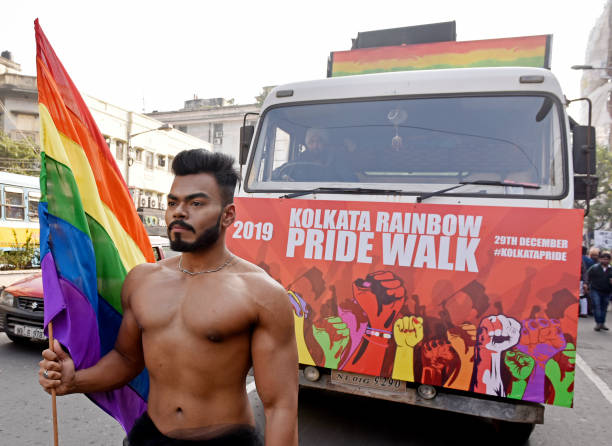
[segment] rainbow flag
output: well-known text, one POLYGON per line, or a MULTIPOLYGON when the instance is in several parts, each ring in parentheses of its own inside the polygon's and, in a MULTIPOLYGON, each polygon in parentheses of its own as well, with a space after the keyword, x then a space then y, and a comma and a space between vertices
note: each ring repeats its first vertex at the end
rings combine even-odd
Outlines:
POLYGON ((516 66, 539 67, 550 68, 551 35, 546 35, 518 37, 458 42, 453 41, 410 45, 367 48, 331 53, 331 77, 394 71, 403 71, 454 68, 481 67, 516 66))
MULTIPOLYGON (((45 306, 44 311, 45 330, 52 320, 55 337, 68 349, 77 369, 90 367, 113 348, 122 318, 121 288, 126 275, 137 264, 154 261, 153 252, 144 227, 138 217, 126 185, 105 141, 84 102, 36 20, 35 29, 37 48, 37 75, 42 148, 41 197, 39 208, 41 257, 45 306)), ((145 371, 128 385, 118 390, 87 395, 100 407, 119 421, 127 433, 145 409, 148 392, 148 375, 145 371)))

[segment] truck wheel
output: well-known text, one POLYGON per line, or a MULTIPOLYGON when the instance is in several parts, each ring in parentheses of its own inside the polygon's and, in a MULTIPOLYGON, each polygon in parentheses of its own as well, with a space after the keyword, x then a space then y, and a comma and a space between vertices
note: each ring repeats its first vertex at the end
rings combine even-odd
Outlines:
POLYGON ((521 423, 497 420, 493 420, 493 425, 498 434, 499 438, 502 440, 502 444, 505 444, 519 446, 524 445, 528 440, 535 427, 535 423, 521 423))

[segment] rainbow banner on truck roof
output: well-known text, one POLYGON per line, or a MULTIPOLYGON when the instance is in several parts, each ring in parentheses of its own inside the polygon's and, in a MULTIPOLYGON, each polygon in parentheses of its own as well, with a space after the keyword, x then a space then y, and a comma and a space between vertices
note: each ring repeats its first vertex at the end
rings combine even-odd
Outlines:
POLYGON ((456 68, 513 66, 550 68, 551 35, 530 36, 458 42, 453 41, 422 44, 368 48, 332 52, 329 77, 376 73, 380 72, 456 68))
MULTIPOLYGON (((137 264, 154 261, 153 252, 144 227, 137 214, 126 185, 105 141, 82 98, 54 51, 36 20, 35 29, 37 48, 37 75, 41 129, 41 199, 39 204, 41 257, 45 306, 44 311, 45 330, 52 320, 55 336, 69 351, 77 369, 90 367, 113 348, 123 314, 120 293, 125 276, 137 264)), ((87 395, 100 407, 120 422, 126 431, 130 430, 134 422, 146 408, 148 389, 148 375, 144 370, 135 380, 119 390, 87 395)))

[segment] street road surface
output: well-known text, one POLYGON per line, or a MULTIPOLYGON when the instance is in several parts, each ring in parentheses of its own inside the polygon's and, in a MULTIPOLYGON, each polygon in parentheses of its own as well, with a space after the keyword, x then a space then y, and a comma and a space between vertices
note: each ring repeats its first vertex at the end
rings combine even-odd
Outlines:
MULTIPOLYGON (((491 424, 475 418, 358 397, 304 390, 300 394, 299 422, 300 444, 321 446, 334 445, 413 445, 484 444, 497 446, 501 444, 491 424)), ((593 318, 579 320, 578 355, 583 360, 577 368, 575 386, 575 409, 570 409, 548 406, 545 413, 545 424, 537 426, 528 444, 532 446, 583 445, 603 445, 612 443, 612 337, 612 333, 597 333, 593 331, 593 318)), ((14 344, 1 332, 0 344, 0 445, 5 446, 31 446, 52 444, 50 397, 40 389, 36 378, 41 345, 23 346, 14 344)), ((125 435, 119 425, 81 394, 58 398, 60 446, 94 445, 98 446, 121 445, 125 435)), ((263 431, 264 421, 263 407, 249 375, 247 387, 259 430, 263 431)))

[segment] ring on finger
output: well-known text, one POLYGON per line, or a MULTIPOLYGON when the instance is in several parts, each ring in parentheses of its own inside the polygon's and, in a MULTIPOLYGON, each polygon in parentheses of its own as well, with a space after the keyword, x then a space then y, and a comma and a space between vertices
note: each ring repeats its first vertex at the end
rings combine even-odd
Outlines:
POLYGON ((43 376, 45 379, 49 379, 48 371, 46 368, 43 372, 43 376))

